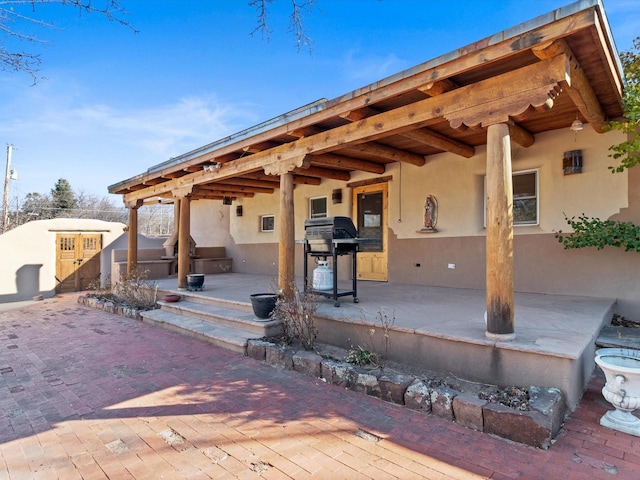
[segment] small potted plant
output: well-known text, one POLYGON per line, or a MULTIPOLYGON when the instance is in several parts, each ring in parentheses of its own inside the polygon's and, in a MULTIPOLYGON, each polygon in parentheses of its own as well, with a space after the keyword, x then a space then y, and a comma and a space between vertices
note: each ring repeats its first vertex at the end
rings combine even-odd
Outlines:
POLYGON ((272 293, 258 293, 254 294, 250 294, 250 298, 254 314, 260 319, 269 319, 275 308, 278 298, 278 294, 272 293))

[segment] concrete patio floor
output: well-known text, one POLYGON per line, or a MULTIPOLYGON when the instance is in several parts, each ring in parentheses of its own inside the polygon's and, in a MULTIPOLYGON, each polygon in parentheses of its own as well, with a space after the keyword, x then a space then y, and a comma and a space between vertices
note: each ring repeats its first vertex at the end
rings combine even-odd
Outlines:
MULTIPOLYGON (((359 281, 357 286, 359 303, 354 303, 351 296, 340 298, 340 307, 334 307, 332 299, 319 297, 317 313, 320 341, 347 348, 364 341, 367 329, 372 325, 381 326, 378 317, 381 312, 393 319, 391 359, 461 376, 469 380, 500 384, 551 386, 562 389, 568 408, 573 409, 582 395, 594 367, 595 341, 603 325, 610 320, 616 299, 519 293, 515 297, 515 339, 507 342, 496 342, 485 338, 485 295, 483 290, 448 288, 417 285, 359 281)), ((266 275, 229 273, 205 276, 204 290, 200 292, 178 292, 176 277, 158 280, 158 290, 219 299, 238 304, 248 304, 250 294, 275 291, 276 280, 266 275)))

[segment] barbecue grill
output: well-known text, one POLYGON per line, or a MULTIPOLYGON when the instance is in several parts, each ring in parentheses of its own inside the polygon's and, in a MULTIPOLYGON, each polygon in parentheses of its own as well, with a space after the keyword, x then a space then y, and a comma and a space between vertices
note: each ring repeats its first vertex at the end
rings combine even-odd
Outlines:
POLYGON ((357 292, 357 253, 360 245, 365 240, 358 238, 357 229, 349 217, 336 216, 332 217, 313 218, 305 220, 304 261, 304 284, 305 292, 309 291, 334 299, 334 306, 339 307, 338 297, 352 295, 354 303, 358 303, 357 292), (308 257, 325 260, 330 256, 333 261, 333 287, 331 291, 317 290, 308 285, 308 257), (352 255, 352 290, 339 290, 337 284, 337 258, 344 255, 352 255))

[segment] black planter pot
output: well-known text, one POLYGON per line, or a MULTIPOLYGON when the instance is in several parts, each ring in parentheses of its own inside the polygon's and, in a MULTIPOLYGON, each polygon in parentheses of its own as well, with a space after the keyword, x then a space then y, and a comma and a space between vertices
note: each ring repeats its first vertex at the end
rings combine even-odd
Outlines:
POLYGON ((251 302, 253 310, 255 316, 261 319, 269 319, 272 313, 275 308, 278 297, 278 294, 268 293, 258 293, 250 295, 251 302))
POLYGON ((205 275, 203 274, 187 274, 187 289, 190 291, 199 291, 203 290, 204 281, 205 275))

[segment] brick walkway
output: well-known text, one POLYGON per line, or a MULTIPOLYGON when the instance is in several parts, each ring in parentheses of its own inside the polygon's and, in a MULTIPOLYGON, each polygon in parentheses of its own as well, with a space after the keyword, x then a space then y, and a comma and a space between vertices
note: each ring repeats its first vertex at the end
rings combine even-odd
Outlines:
POLYGON ((554 445, 547 452, 515 444, 447 422, 288 371, 281 371, 246 357, 241 357, 193 339, 76 304, 76 295, 68 295, 20 309, 0 312, 0 479, 132 479, 284 478, 463 479, 531 479, 640 478, 640 439, 599 427, 598 420, 608 406, 600 395, 603 379, 595 374, 578 410, 570 417, 554 445))

